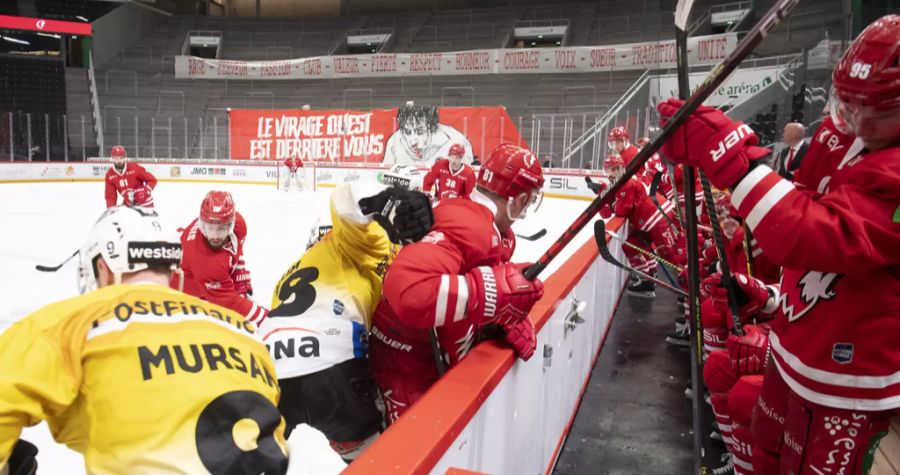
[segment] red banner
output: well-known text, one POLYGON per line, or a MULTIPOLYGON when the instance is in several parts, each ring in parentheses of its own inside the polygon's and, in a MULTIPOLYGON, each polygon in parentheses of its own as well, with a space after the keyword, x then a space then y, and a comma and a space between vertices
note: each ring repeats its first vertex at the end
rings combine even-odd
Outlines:
POLYGON ((230 110, 230 122, 231 158, 248 160, 283 160, 290 157, 306 161, 365 162, 430 166, 436 159, 446 157, 451 146, 458 143, 465 148, 465 161, 470 162, 476 157, 481 158, 502 141, 524 145, 518 130, 503 107, 461 107, 403 106, 399 108, 367 111, 341 110, 230 110))
POLYGON ((60 33, 74 35, 88 36, 92 35, 92 25, 88 23, 73 22, 56 20, 47 20, 40 18, 0 15, 0 29, 25 30, 53 33, 60 33))

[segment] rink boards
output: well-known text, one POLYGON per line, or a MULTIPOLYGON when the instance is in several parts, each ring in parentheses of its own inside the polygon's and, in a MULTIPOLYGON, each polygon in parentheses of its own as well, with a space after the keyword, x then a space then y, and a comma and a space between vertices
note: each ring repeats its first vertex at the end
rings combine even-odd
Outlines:
MULTIPOLYGON (((140 164, 162 181, 249 184, 270 185, 274 187, 279 179, 279 165, 275 162, 225 160, 221 161, 158 160, 139 160, 140 164)), ((103 181, 109 166, 109 161, 97 160, 85 162, 0 162, 0 183, 103 181)), ((390 167, 373 163, 348 163, 344 164, 325 163, 321 164, 308 164, 299 172, 312 190, 333 187, 343 182, 364 181, 374 181, 390 167)), ((545 172, 544 196, 562 198, 590 198, 595 195, 585 186, 584 173, 579 170, 566 170, 559 169, 545 172)), ((598 173, 590 173, 596 179, 602 176, 598 173)))
MULTIPOLYGON (((548 473, 552 468, 571 425, 594 362, 608 330, 626 278, 623 272, 598 258, 596 246, 584 230, 566 253, 545 274, 545 295, 530 314, 539 331, 537 351, 528 363, 515 359, 512 351, 494 342, 478 345, 464 362, 448 372, 406 416, 388 430, 360 459, 350 466, 348 473, 446 473, 450 467, 489 473, 548 473), (579 302, 584 302, 583 310, 577 311, 579 302)), ((277 165, 265 163, 140 161, 163 182, 234 183, 276 186, 277 165)), ((101 162, 55 163, 0 163, 0 183, 102 181, 109 164, 101 162)), ((374 181, 387 167, 330 165, 308 166, 304 172, 311 187, 324 189, 349 181, 374 181)), ((573 199, 572 207, 580 211, 592 194, 585 186, 583 173, 556 169, 545 174, 545 194, 550 197, 573 199)), ((549 228, 547 237, 536 243, 519 242, 523 248, 537 246, 541 252, 560 234, 565 223, 540 222, 549 228)), ((610 241, 611 252, 622 258, 618 240, 610 241)), ((620 229, 621 223, 617 219, 608 224, 609 229, 620 229)))

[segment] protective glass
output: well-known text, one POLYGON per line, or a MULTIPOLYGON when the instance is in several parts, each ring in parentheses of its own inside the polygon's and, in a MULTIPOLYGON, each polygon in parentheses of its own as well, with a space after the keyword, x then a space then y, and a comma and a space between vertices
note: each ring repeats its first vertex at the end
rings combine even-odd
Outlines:
POLYGON ((201 233, 206 237, 210 244, 217 245, 221 245, 232 233, 234 229, 234 220, 227 223, 209 223, 202 219, 199 220, 201 233))
POLYGON ((624 172, 624 167, 618 166, 612 166, 610 167, 604 167, 604 171, 607 175, 607 176, 611 178, 611 181, 616 181, 624 172))
POLYGON ((511 209, 513 204, 514 198, 509 198, 507 204, 507 214, 512 221, 526 218, 529 213, 536 213, 542 204, 543 198, 543 190, 537 189, 530 192, 527 204, 517 216, 512 216, 511 209))

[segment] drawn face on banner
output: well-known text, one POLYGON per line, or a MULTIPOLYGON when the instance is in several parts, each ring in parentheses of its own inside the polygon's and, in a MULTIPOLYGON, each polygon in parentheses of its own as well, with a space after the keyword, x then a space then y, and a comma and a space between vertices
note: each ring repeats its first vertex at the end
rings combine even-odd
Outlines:
POLYGON ((426 150, 433 143, 434 135, 438 129, 438 115, 437 108, 432 106, 402 106, 398 112, 398 124, 402 137, 404 143, 416 160, 422 160, 426 150))
POLYGON ((398 108, 397 119, 397 129, 388 141, 385 154, 384 163, 389 164, 428 166, 434 163, 438 159, 447 157, 451 146, 458 144, 464 148, 463 162, 471 162, 472 158, 471 144, 467 138, 458 130, 450 125, 439 123, 438 107, 433 106, 405 105, 398 108))

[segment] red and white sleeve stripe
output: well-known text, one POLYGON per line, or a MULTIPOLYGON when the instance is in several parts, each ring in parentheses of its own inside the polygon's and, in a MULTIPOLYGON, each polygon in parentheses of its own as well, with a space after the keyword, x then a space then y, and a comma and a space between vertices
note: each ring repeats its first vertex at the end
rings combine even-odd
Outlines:
POLYGON ((261 306, 260 306, 251 300, 252 305, 250 309, 246 315, 246 320, 252 323, 257 326, 266 318, 268 314, 268 310, 261 306))
POLYGON ((448 316, 452 322, 457 322, 463 320, 466 316, 465 314, 469 298, 469 290, 465 276, 461 275, 457 275, 443 274, 441 278, 435 305, 435 322, 434 326, 441 326, 448 322, 448 316))
POLYGON ((795 189, 792 183, 783 179, 767 166, 762 165, 757 167, 746 176, 735 188, 732 194, 732 202, 737 208, 740 214, 745 217, 745 221, 751 230, 755 231, 757 226, 782 199, 795 189))

